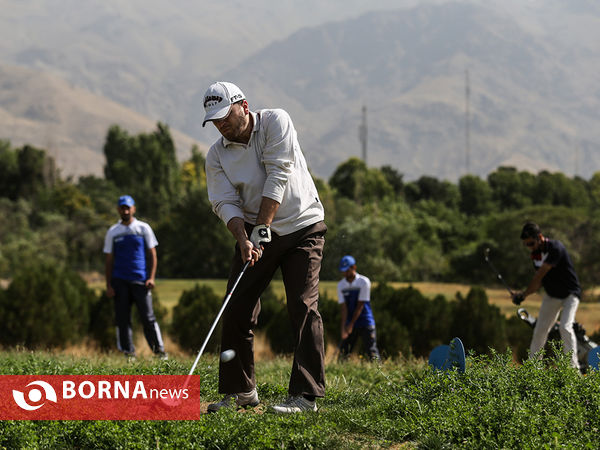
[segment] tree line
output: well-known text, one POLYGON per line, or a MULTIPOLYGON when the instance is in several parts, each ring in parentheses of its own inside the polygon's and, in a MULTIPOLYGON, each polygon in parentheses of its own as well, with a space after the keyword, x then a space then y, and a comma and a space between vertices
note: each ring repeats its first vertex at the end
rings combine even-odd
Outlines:
MULTIPOLYGON (((385 355, 410 354, 424 357, 431 348, 460 333, 468 347, 482 353, 492 347, 502 352, 509 344, 520 359, 525 355, 530 332, 516 317, 505 319, 477 286, 494 284, 497 280, 483 260, 483 251, 488 248, 495 265, 511 285, 522 288, 531 277, 532 266, 518 236, 524 221, 538 221, 546 235, 563 240, 572 256, 586 292, 584 301, 596 300, 588 293, 598 282, 600 171, 588 180, 545 171, 535 174, 501 166, 485 178, 465 174, 456 184, 425 175, 411 182, 391 166, 372 168, 352 157, 339 165, 329 180, 315 179, 325 209, 328 228, 321 278, 335 281, 341 277, 337 269, 340 257, 350 253, 357 259, 359 271, 379 283, 372 296, 378 300, 377 314, 381 348, 385 355), (395 290, 386 285, 392 281, 436 281, 459 282, 475 285, 467 297, 428 299, 412 288, 395 290)), ((139 217, 152 225, 159 240, 158 278, 227 278, 234 240, 212 211, 207 197, 203 155, 193 147, 190 158, 180 163, 168 126, 158 123, 154 132, 132 135, 116 125, 108 130, 104 147, 104 176, 63 177, 46 151, 27 145, 16 149, 7 141, 0 141, 0 279, 6 280, 0 289, 0 314, 7 320, 0 344, 55 347, 90 339, 103 349, 112 348, 114 339, 112 303, 89 289, 77 272, 103 271, 102 241, 108 227, 117 221, 116 199, 125 193, 135 197, 139 217)), ((209 323, 219 307, 222 298, 204 285, 183 293, 167 327, 175 341, 193 346, 203 322, 209 323)), ((263 309, 259 323, 277 353, 291 351, 283 301, 268 291, 262 296, 263 309)), ((339 334, 339 306, 324 294, 321 308, 328 340, 335 343, 339 334)), ((167 313, 155 295, 155 313, 163 319, 167 313)))
MULTIPOLYGON (((483 261, 483 250, 490 247, 493 262, 510 284, 521 287, 529 280, 532 268, 519 239, 520 228, 527 219, 538 222, 546 235, 562 240, 568 248, 585 289, 597 285, 600 269, 596 251, 600 242, 600 171, 588 180, 545 171, 535 174, 501 166, 484 179, 474 175, 464 175, 455 183, 426 176, 407 182, 403 174, 389 166, 371 168, 355 157, 339 165, 328 180, 315 179, 325 210, 328 229, 321 278, 328 280, 340 279, 336 265, 343 254, 352 254, 358 260, 358 270, 376 281, 446 281, 480 284, 492 284, 495 278, 483 261)), ((41 258, 77 271, 103 271, 102 241, 107 228, 117 221, 116 200, 123 193, 135 197, 138 217, 152 224, 159 241, 158 278, 226 278, 233 249, 233 239, 211 210, 207 197, 203 155, 194 147, 188 160, 178 163, 174 143, 167 125, 159 123, 153 132, 134 135, 115 125, 108 130, 104 147, 104 176, 63 177, 46 151, 27 145, 14 149, 7 140, 0 142, 0 277, 9 279, 24 261, 41 258)))

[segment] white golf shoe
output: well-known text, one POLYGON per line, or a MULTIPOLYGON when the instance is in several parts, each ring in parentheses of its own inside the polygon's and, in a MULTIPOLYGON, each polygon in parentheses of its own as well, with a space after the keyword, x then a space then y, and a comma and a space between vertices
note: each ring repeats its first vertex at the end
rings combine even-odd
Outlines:
POLYGON ((284 414, 301 412, 308 411, 316 412, 317 410, 316 402, 306 399, 301 395, 294 397, 290 397, 284 402, 280 404, 272 406, 271 410, 276 413, 280 413, 284 414))
POLYGON ((207 412, 217 412, 222 408, 226 408, 235 409, 243 407, 256 407, 259 403, 259 398, 256 389, 253 389, 252 391, 244 393, 230 394, 226 394, 221 401, 211 404, 207 408, 207 412))

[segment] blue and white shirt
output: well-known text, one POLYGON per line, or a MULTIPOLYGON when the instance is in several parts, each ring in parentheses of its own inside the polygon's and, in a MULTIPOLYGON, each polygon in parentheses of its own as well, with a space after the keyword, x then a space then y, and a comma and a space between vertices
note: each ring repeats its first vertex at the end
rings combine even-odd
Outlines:
POLYGON ((370 279, 357 273, 353 282, 348 282, 344 277, 338 284, 337 290, 338 294, 338 304, 344 304, 345 302, 348 311, 346 325, 351 321, 359 301, 365 302, 361 314, 355 323, 354 328, 371 327, 375 327, 375 323, 370 304, 370 292, 371 284, 370 279))
POLYGON ((132 222, 128 225, 124 225, 121 221, 110 227, 105 236, 104 253, 114 255, 113 269, 112 276, 115 278, 131 281, 143 282, 147 279, 148 275, 146 271, 146 250, 157 246, 158 242, 152 229, 147 223, 133 218, 132 222))

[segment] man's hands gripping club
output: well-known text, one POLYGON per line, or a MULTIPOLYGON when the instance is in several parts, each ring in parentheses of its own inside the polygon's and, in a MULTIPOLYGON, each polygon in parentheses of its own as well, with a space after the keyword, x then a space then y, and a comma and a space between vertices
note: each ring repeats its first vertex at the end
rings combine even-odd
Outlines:
POLYGON ((259 249, 259 257, 262 256, 262 252, 264 249, 263 244, 271 241, 271 231, 269 226, 264 224, 259 224, 254 227, 250 236, 250 240, 255 248, 259 249))
POLYGON ((271 241, 271 232, 269 226, 263 224, 254 226, 249 237, 246 233, 243 219, 239 218, 233 218, 227 225, 229 229, 236 239, 238 243, 241 255, 242 261, 249 262, 251 267, 261 258, 264 247, 265 244, 271 241))
POLYGON ((258 225, 253 226, 250 236, 247 235, 244 220, 240 217, 234 217, 227 223, 227 227, 230 231, 237 241, 240 249, 242 261, 246 262, 251 261, 250 266, 252 266, 261 258, 264 248, 264 244, 271 242, 271 234, 270 225, 279 207, 279 203, 267 197, 263 197, 256 222, 258 225))
POLYGON ((518 305, 519 305, 525 300, 525 296, 523 292, 519 291, 520 292, 514 292, 512 295, 512 300, 513 304, 518 305))
POLYGON ((250 237, 247 237, 244 231, 244 238, 238 240, 243 261, 251 261, 250 265, 253 266, 262 256, 264 248, 263 244, 265 244, 271 241, 271 231, 269 225, 261 224, 255 226, 252 230, 250 237))

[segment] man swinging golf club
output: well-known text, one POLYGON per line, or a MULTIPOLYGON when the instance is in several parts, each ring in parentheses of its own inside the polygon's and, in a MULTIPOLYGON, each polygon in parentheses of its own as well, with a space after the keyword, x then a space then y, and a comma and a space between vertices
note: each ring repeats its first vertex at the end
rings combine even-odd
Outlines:
POLYGON ((545 291, 540 311, 534 330, 530 348, 530 356, 541 357, 539 351, 544 347, 550 330, 555 323, 562 307, 559 330, 563 343, 564 352, 571 355, 571 366, 579 368, 577 353, 577 340, 573 326, 577 309, 582 293, 579 281, 573 266, 571 259, 564 246, 560 241, 548 238, 543 236, 538 225, 532 222, 527 222, 524 226, 520 237, 524 245, 530 250, 532 259, 536 272, 525 291, 513 292, 513 303, 518 305, 528 296, 539 290, 542 285, 545 291))
POLYGON ((211 147, 206 158, 207 191, 213 210, 225 224, 237 241, 231 268, 230 284, 248 260, 251 266, 240 282, 223 314, 221 348, 234 350, 236 357, 219 365, 219 390, 224 396, 222 400, 208 406, 209 411, 246 406, 256 406, 259 402, 254 371, 253 332, 260 310, 259 296, 268 285, 277 268, 281 268, 295 345, 294 359, 289 384, 287 401, 272 407, 273 412, 286 413, 317 410, 315 398, 324 396, 324 352, 322 319, 318 311, 318 287, 325 232, 324 211, 298 142, 296 132, 288 114, 280 109, 250 110, 245 96, 237 86, 228 82, 217 82, 210 86, 204 96, 205 116, 203 126, 210 120, 222 136, 211 147))

